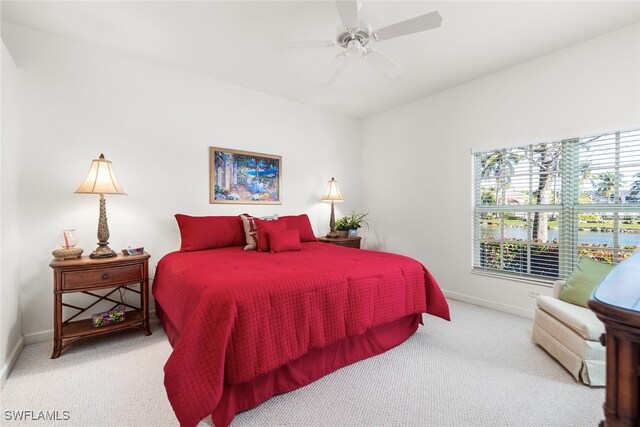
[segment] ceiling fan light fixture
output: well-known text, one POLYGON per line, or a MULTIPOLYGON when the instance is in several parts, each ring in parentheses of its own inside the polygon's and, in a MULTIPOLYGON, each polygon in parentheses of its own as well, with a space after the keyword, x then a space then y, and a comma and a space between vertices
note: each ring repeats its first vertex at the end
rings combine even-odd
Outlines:
POLYGON ((366 54, 366 50, 363 47, 361 43, 358 39, 353 39, 347 43, 347 47, 346 56, 362 56, 366 54))
POLYGON ((352 29, 347 28, 343 26, 338 26, 336 33, 336 44, 346 48, 351 40, 356 39, 364 46, 370 41, 371 37, 372 29, 371 25, 361 20, 358 28, 352 29))

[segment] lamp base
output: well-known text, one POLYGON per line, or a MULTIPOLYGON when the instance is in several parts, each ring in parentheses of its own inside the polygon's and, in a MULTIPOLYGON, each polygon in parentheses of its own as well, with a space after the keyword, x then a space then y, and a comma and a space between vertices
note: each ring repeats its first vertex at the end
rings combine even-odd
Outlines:
POLYGON ((335 238, 339 237, 339 235, 335 230, 331 230, 326 236, 328 238, 335 238))
POLYGON ((117 256, 116 252, 108 247, 109 232, 106 213, 106 202, 103 194, 100 194, 100 211, 97 234, 98 242, 98 246, 89 256, 94 259, 99 258, 109 258, 117 256))
POLYGON ((107 245, 99 245, 89 256, 94 259, 99 258, 105 258, 116 257, 117 253, 109 248, 107 245))

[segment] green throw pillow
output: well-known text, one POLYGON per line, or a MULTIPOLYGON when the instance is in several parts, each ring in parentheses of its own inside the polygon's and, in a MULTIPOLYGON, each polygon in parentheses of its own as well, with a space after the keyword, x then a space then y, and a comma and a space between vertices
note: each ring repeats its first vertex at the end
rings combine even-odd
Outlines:
POLYGON ((586 307, 589 298, 594 289, 600 284, 613 268, 610 264, 599 262, 587 257, 580 257, 578 264, 576 268, 567 280, 565 285, 560 294, 560 299, 566 302, 586 307))

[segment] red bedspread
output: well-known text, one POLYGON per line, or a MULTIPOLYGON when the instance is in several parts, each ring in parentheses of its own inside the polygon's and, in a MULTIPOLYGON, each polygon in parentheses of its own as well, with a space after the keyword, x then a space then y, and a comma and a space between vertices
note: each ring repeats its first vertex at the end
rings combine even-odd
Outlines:
POLYGON ((437 283, 420 263, 410 258, 394 254, 345 248, 327 243, 302 243, 302 251, 275 254, 246 251, 240 246, 186 253, 174 252, 163 257, 158 264, 153 285, 153 294, 166 322, 171 322, 173 351, 165 367, 165 384, 169 399, 182 426, 194 426, 213 411, 219 402, 224 384, 244 383, 296 359, 314 349, 321 348, 343 339, 363 334, 369 329, 413 314, 427 313, 449 320, 448 306, 437 283))

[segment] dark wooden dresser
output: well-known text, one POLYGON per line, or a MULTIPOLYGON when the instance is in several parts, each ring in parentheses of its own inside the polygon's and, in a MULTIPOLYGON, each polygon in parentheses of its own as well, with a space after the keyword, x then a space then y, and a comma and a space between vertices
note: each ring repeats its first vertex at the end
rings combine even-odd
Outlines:
POLYGON ((640 375, 640 254, 636 254, 616 267, 595 290, 588 304, 605 326, 605 338, 600 340, 606 345, 606 399, 604 407, 605 419, 600 425, 607 427, 616 427, 620 426, 631 427, 640 425, 639 403, 640 375))

